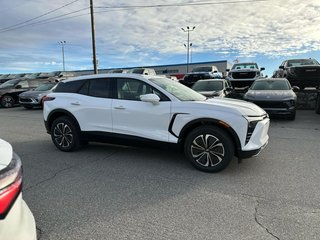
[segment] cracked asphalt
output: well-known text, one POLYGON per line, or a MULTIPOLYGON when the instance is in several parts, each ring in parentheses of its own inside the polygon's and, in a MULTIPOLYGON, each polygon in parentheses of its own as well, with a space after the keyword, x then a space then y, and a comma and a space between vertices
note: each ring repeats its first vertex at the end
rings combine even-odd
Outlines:
POLYGON ((23 161, 24 169, 24 188, 23 197, 34 214, 37 224, 38 240, 52 240, 140 239, 198 239, 231 240, 238 239, 255 240, 320 239, 320 193, 319 189, 320 175, 320 116, 311 111, 299 110, 295 121, 271 119, 270 140, 265 150, 257 157, 243 160, 239 165, 236 158, 225 171, 215 174, 204 173, 194 169, 179 153, 163 150, 123 147, 101 144, 90 144, 78 152, 66 153, 58 151, 54 146, 44 127, 41 110, 27 110, 18 107, 10 109, 0 109, 0 137, 10 142, 23 161))

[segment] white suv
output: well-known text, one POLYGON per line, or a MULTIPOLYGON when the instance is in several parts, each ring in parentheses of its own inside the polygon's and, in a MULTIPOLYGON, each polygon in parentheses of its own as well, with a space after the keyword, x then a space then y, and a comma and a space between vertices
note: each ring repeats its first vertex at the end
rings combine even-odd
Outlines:
POLYGON ((216 172, 224 169, 235 155, 239 158, 251 157, 258 154, 268 142, 269 117, 264 110, 254 104, 239 100, 214 98, 209 99, 179 83, 163 77, 132 74, 101 74, 88 76, 77 77, 60 82, 53 93, 48 94, 44 101, 44 120, 47 131, 51 136, 53 142, 57 148, 63 151, 74 151, 89 141, 109 142, 118 144, 155 143, 164 143, 181 147, 187 157, 195 167, 203 171, 216 172))

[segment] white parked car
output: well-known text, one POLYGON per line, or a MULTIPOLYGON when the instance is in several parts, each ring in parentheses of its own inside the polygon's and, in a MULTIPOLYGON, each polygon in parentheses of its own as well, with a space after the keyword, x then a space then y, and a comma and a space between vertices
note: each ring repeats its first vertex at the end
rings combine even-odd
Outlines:
POLYGON ((254 104, 239 100, 231 99, 209 99, 189 88, 179 83, 163 77, 132 74, 100 74, 69 79, 59 83, 53 93, 48 94, 44 101, 44 120, 47 131, 51 136, 53 142, 57 148, 63 151, 74 151, 89 141, 99 141, 124 144, 135 144, 140 141, 144 145, 155 142, 178 146, 195 167, 203 171, 216 172, 225 168, 235 155, 241 158, 250 157, 258 154, 268 142, 269 117, 264 110, 254 104))
POLYGON ((34 218, 30 210, 22 198, 22 166, 21 161, 17 154, 14 153, 10 144, 5 141, 0 139, 0 239, 5 240, 36 240, 36 227, 34 218))

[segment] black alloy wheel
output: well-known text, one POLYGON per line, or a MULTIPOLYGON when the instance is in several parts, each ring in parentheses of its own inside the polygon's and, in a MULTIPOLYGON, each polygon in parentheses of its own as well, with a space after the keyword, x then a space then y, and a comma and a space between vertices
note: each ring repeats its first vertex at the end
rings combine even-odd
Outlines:
POLYGON ((14 106, 15 102, 14 98, 12 96, 8 95, 4 95, 1 99, 1 106, 5 108, 12 108, 14 106))
POLYGON ((200 126, 189 133, 186 139, 184 147, 185 155, 197 169, 208 172, 217 172, 222 170, 228 166, 233 157, 234 153, 234 145, 232 141, 226 132, 219 128, 214 126, 200 126))
POLYGON ((76 150, 81 146, 79 136, 79 131, 76 126, 76 124, 68 117, 64 116, 58 118, 54 120, 52 125, 51 128, 51 137, 53 142, 58 149, 62 151, 69 152, 76 150))

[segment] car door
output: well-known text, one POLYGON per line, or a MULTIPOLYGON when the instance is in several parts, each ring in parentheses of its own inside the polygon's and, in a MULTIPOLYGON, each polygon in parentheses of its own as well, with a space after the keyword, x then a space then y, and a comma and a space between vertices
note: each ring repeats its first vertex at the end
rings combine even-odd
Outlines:
POLYGON ((79 90, 74 98, 70 95, 70 105, 73 107, 72 112, 78 120, 80 127, 82 131, 91 132, 97 132, 112 133, 112 115, 111 111, 112 97, 111 84, 112 79, 102 78, 94 78, 86 81, 79 90))
POLYGON ((168 142, 169 133, 168 130, 170 121, 171 101, 165 96, 153 87, 141 80, 128 78, 119 78, 116 82, 116 99, 113 100, 112 105, 113 127, 113 132, 117 134, 122 134, 140 137, 154 140, 168 142), (159 103, 155 104, 148 102, 144 102, 140 100, 140 95, 148 94, 151 93, 156 93, 161 99, 159 103))

